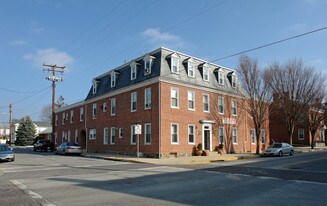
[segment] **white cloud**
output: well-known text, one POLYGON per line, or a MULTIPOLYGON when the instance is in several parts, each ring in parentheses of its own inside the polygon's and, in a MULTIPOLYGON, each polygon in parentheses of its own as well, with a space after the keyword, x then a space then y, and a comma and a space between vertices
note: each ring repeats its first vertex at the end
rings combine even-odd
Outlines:
POLYGON ((301 23, 297 23, 291 26, 291 30, 297 32, 302 32, 308 30, 308 25, 306 24, 301 23))
POLYGON ((65 52, 62 52, 57 50, 53 48, 46 48, 48 49, 40 50, 36 50, 36 51, 32 53, 26 54, 23 57, 23 59, 28 60, 32 62, 34 66, 39 67, 40 67, 44 64, 42 63, 51 64, 56 64, 62 66, 67 66, 71 65, 74 61, 74 59, 65 52))
POLYGON ((17 39, 19 40, 15 40, 11 42, 10 41, 10 45, 16 46, 27 45, 27 42, 23 40, 21 40, 17 39))
POLYGON ((149 38, 150 42, 154 44, 156 45, 154 46, 159 46, 176 47, 180 48, 184 46, 184 43, 181 37, 177 35, 172 34, 167 32, 160 32, 159 29, 149 28, 142 33, 143 36, 149 38))

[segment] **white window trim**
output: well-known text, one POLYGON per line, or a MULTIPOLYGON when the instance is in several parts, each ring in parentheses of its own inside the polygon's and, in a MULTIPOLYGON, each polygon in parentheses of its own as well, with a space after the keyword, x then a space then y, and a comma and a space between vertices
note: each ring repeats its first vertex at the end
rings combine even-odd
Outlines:
POLYGON ((148 123, 144 124, 144 144, 147 145, 151 145, 152 139, 152 128, 151 123, 148 123), (150 125, 150 142, 147 142, 146 140, 147 130, 146 130, 148 125, 149 127, 150 125))
POLYGON ((111 87, 115 87, 116 85, 116 73, 114 72, 113 71, 110 75, 110 81, 111 85, 110 83, 111 87))
POLYGON ((107 102, 103 102, 103 112, 106 112, 107 110, 107 102))
POLYGON ((144 65, 144 75, 147 76, 145 75, 150 75, 152 71, 152 61, 156 58, 152 56, 151 57, 148 53, 143 59, 144 65), (149 68, 146 68, 147 63, 145 62, 149 62, 149 68))
POLYGON ((237 116, 237 101, 234 99, 232 99, 231 101, 231 105, 232 109, 231 107, 232 111, 232 116, 237 116), (235 110, 236 114, 233 113, 233 107, 234 109, 233 104, 234 102, 235 110))
POLYGON ((208 113, 210 113, 210 98, 209 94, 203 94, 203 99, 202 97, 203 101, 203 112, 208 113), (205 103, 204 99, 205 101, 205 96, 207 96, 208 102, 207 101, 208 106, 208 110, 205 110, 205 103))
POLYGON ((84 107, 81 107, 80 110, 80 122, 84 121, 84 107))
POLYGON ((174 145, 179 145, 179 123, 171 123, 171 144, 174 145), (177 142, 173 142, 173 136, 172 138, 173 133, 172 129, 173 125, 176 125, 177 127, 177 142))
POLYGON ((187 102, 188 110, 193 111, 195 111, 196 106, 195 105, 195 98, 196 100, 195 96, 195 92, 193 91, 188 91, 187 96, 188 94, 188 101, 187 102), (193 107, 195 108, 190 108, 189 105, 189 101, 192 101, 193 103, 193 107), (193 99, 190 100, 189 97, 190 92, 192 95, 193 99))
POLYGON ((250 129, 250 137, 251 145, 255 145, 256 143, 256 136, 255 129, 251 128, 253 129, 250 129), (252 136, 251 132, 252 134, 252 132, 253 131, 253 137, 255 138, 252 138, 251 134, 252 136), (255 141, 253 143, 252 139, 253 140, 255 141))
POLYGON ((193 59, 189 59, 187 62, 188 76, 192 78, 196 77, 195 76, 195 63, 193 59), (190 75, 190 71, 192 71, 193 75, 190 75))
POLYGON ((224 76, 224 72, 220 70, 218 70, 218 81, 219 85, 225 85, 224 76))
POLYGON ((115 127, 111 127, 110 130, 110 145, 115 145, 116 140, 115 127))
POLYGON ((205 65, 204 64, 202 68, 203 72, 202 70, 203 74, 203 80, 207 82, 209 82, 210 78, 209 66, 205 65), (205 78, 207 75, 207 79, 205 78))
POLYGON ((70 116, 70 123, 73 123, 74 113, 73 109, 72 111, 71 109, 70 116))
POLYGON ((131 95, 131 112, 136 112, 137 110, 137 92, 132 92, 131 95), (133 102, 134 104, 133 98, 135 95, 135 109, 133 109, 133 102))
POLYGON ((56 114, 55 117, 55 126, 58 126, 58 114, 56 114))
POLYGON ((179 89, 174 87, 171 87, 171 88, 170 92, 171 90, 170 94, 171 93, 170 97, 171 103, 171 108, 175 108, 178 109, 179 107, 179 89), (177 95, 177 106, 173 106, 172 104, 173 102, 172 99, 173 101, 172 91, 175 90, 177 95))
POLYGON ((108 132, 108 128, 107 127, 103 129, 103 143, 104 145, 108 145, 108 134, 109 136, 108 132))
POLYGON ((231 80, 231 84, 232 88, 236 88, 237 84, 237 76, 234 74, 232 74, 231 80))
POLYGON ((218 99, 218 113, 223 115, 225 110, 224 99, 224 97, 223 96, 219 96, 218 99), (220 112, 219 105, 219 99, 221 99, 222 104, 223 112, 220 112))
POLYGON ((96 129, 90 129, 89 134, 89 140, 95 140, 96 138, 96 129))
POLYGON ((196 141, 196 134, 195 136, 196 132, 196 129, 195 124, 188 124, 188 128, 186 129, 188 129, 188 144, 193 145, 195 145, 196 141), (193 128, 193 142, 191 142, 189 141, 190 139, 189 138, 190 134, 189 127, 192 126, 193 128))
POLYGON ((97 104, 95 103, 93 104, 92 105, 92 119, 96 119, 96 118, 97 114, 96 116, 97 111, 96 113, 97 108, 97 104))
POLYGON ((74 142, 78 144, 78 129, 75 129, 75 141, 74 142))
POLYGON ((305 130, 303 128, 299 128, 301 129, 298 129, 298 140, 304 140, 305 138, 305 130), (303 131, 303 138, 300 138, 300 131, 303 131))
POLYGON ((137 63, 133 61, 130 65, 131 69, 130 78, 131 76, 130 80, 135 80, 137 77, 137 63), (133 75, 134 74, 136 75, 133 75))
POLYGON ((144 109, 151 109, 152 105, 152 94, 151 87, 147 88, 144 90, 144 109), (149 92, 150 97, 149 102, 147 102, 147 92, 149 92))
POLYGON ((261 129, 261 142, 262 144, 266 144, 266 133, 265 129, 261 129), (264 135, 263 136, 263 134, 264 134, 264 135))
POLYGON ((119 138, 123 138, 123 128, 119 128, 119 133, 118 131, 119 135, 119 138))
POLYGON ((177 57, 171 56, 171 72, 175 74, 179 74, 180 63, 180 59, 177 57), (176 65, 174 65, 174 60, 176 60, 176 65), (176 71, 174 70, 174 66, 176 66, 176 71))
POLYGON ((233 145, 238 145, 238 131, 237 127, 233 127, 232 130, 232 138, 233 145), (233 137, 233 131, 236 131, 235 138, 236 136, 236 142, 233 141, 234 140, 233 137))
POLYGON ((137 136, 135 136, 135 142, 132 142, 133 138, 133 130, 135 133, 135 126, 137 125, 131 125, 131 129, 130 142, 131 145, 136 145, 137 140, 137 136))
POLYGON ((116 114, 117 106, 116 102, 116 98, 111 98, 110 114, 111 116, 115 116, 116 114), (113 108, 115 108, 114 111, 113 113, 113 108))
POLYGON ((219 130, 218 131, 219 135, 218 133, 219 137, 219 144, 222 144, 220 143, 225 144, 225 130, 224 126, 219 126, 218 128, 219 130), (221 138, 221 133, 220 135, 221 130, 221 128, 223 133, 222 136, 222 141, 223 139, 222 143, 220 140, 221 140, 220 136, 221 138))

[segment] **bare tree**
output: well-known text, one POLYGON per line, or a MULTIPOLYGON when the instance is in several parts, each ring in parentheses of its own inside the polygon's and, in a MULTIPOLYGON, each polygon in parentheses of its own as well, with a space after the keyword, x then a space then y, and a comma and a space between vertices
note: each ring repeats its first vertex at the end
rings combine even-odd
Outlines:
POLYGON ((244 107, 247 112, 252 118, 256 136, 256 154, 260 154, 261 132, 264 127, 265 123, 269 118, 269 114, 271 98, 271 94, 268 88, 268 79, 265 78, 264 71, 260 69, 258 65, 256 60, 251 58, 247 56, 240 56, 239 63, 237 69, 240 81, 242 85, 244 92, 244 96, 247 105, 244 107))
POLYGON ((282 115, 286 125, 290 144, 292 144, 292 138, 295 126, 299 121, 303 120, 303 114, 305 114, 310 106, 314 104, 318 94, 320 94, 320 91, 323 86, 325 80, 324 76, 318 73, 312 68, 305 66, 301 59, 292 59, 283 65, 276 63, 269 65, 266 71, 267 78, 268 78, 272 81, 269 81, 270 87, 274 95, 274 109, 279 111, 282 115))
POLYGON ((304 120, 306 124, 307 125, 311 135, 311 148, 314 149, 315 144, 315 135, 319 128, 320 129, 325 129, 324 120, 326 120, 327 118, 327 106, 325 102, 324 102, 326 98, 326 90, 322 87, 314 102, 310 105, 309 106, 306 113, 304 113, 304 120))
POLYGON ((42 109, 40 114, 40 118, 42 121, 51 123, 52 121, 52 107, 50 103, 49 105, 45 105, 42 109))

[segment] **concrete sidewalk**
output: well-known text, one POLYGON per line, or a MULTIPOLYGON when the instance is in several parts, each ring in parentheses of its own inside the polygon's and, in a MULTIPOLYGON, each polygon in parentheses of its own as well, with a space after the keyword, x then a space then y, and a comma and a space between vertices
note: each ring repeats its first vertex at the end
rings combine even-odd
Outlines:
MULTIPOLYGON (((225 161, 234 161, 242 159, 258 158, 261 155, 249 154, 251 153, 233 154, 226 154, 220 155, 216 152, 210 152, 209 156, 194 156, 182 157, 160 158, 162 159, 154 158, 147 158, 141 157, 139 158, 131 156, 116 155, 107 153, 83 153, 82 156, 89 158, 95 158, 108 160, 115 161, 120 161, 151 164, 162 165, 176 165, 199 164, 208 164, 212 162, 225 161)), ((318 147, 312 150, 310 147, 295 147, 295 153, 313 152, 327 150, 327 147, 318 147)))

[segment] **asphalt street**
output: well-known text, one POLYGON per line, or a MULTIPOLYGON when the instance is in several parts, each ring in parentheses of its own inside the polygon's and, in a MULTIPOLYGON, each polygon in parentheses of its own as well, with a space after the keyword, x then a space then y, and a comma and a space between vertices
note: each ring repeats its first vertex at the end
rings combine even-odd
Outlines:
POLYGON ((1 200, 0 205, 132 205, 216 205, 220 204, 229 205, 278 205, 282 204, 295 205, 327 205, 327 152, 304 153, 291 156, 252 159, 227 162, 218 162, 209 164, 178 166, 157 165, 111 161, 85 158, 77 156, 61 156, 50 153, 33 152, 28 149, 16 149, 16 162, 0 163, 0 169, 3 173, 0 177, 0 194, 1 200))

